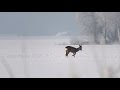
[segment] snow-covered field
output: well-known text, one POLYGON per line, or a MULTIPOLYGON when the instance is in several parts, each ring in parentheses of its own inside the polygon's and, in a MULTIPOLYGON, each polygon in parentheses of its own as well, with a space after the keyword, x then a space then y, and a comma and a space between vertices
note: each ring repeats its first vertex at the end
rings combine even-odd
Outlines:
MULTIPOLYGON (((107 67, 105 66, 115 68, 119 67, 120 53, 120 46, 118 45, 83 45, 83 50, 77 53, 75 58, 71 56, 73 55, 69 53, 69 57, 65 57, 65 46, 67 45, 60 45, 64 43, 65 43, 69 44, 69 40, 60 38, 61 39, 49 38, 34 38, 32 39, 0 39, 0 77, 3 78, 15 77, 20 78, 28 77, 35 78, 82 78, 99 78, 100 76, 100 70, 98 66, 102 64, 102 65, 105 69, 107 67)), ((77 45, 73 45, 71 46, 78 47, 77 45)))

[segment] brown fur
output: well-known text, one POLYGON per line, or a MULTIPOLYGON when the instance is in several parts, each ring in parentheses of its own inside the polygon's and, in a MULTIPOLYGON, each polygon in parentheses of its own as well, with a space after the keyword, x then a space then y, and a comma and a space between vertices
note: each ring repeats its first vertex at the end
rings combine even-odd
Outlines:
POLYGON ((72 56, 76 57, 75 56, 77 51, 78 52, 80 50, 82 50, 82 46, 80 44, 78 48, 76 48, 71 46, 67 46, 64 48, 68 49, 66 51, 66 55, 67 57, 70 52, 74 54, 72 56))

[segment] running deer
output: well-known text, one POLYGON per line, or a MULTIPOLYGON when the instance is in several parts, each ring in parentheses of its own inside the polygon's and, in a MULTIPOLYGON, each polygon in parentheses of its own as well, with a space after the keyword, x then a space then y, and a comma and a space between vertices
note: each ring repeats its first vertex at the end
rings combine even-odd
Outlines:
POLYGON ((71 46, 67 46, 64 48, 68 49, 66 51, 66 55, 67 57, 70 52, 74 54, 72 56, 76 57, 75 56, 77 51, 78 52, 80 50, 82 50, 82 46, 80 44, 78 48, 76 48, 71 46))

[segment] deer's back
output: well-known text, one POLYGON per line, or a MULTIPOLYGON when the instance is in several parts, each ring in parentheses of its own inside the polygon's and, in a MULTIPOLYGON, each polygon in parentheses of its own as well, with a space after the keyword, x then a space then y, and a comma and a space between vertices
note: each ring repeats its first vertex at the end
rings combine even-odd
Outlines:
POLYGON ((64 48, 68 48, 66 49, 70 52, 77 52, 77 49, 73 47, 69 46, 68 46, 64 48))

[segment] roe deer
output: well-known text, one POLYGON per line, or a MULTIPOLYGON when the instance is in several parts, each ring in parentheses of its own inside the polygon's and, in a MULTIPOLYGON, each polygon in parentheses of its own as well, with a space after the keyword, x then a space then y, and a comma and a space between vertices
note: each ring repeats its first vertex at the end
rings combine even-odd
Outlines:
POLYGON ((78 48, 76 48, 71 46, 67 46, 64 48, 68 49, 66 51, 66 55, 67 57, 70 52, 74 54, 72 56, 76 57, 75 56, 77 51, 78 52, 80 50, 82 50, 82 46, 80 44, 78 48))

